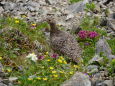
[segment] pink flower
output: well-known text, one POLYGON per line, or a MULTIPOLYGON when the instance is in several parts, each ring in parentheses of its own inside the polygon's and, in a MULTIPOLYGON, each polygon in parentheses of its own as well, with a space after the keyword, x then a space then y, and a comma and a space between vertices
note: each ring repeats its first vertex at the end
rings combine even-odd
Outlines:
POLYGON ((78 34, 79 37, 83 39, 87 38, 88 31, 80 31, 78 34))
POLYGON ((58 56, 58 54, 54 54, 50 57, 55 58, 59 57, 58 56))
POLYGON ((90 38, 94 38, 98 36, 98 33, 94 31, 90 31, 92 32, 89 32, 88 37, 90 38))
POLYGON ((40 60, 42 60, 46 57, 42 56, 39 56, 38 59, 40 60))
POLYGON ((79 32, 78 35, 81 39, 92 38, 94 38, 98 36, 99 34, 97 32, 93 31, 85 31, 83 30, 79 32))

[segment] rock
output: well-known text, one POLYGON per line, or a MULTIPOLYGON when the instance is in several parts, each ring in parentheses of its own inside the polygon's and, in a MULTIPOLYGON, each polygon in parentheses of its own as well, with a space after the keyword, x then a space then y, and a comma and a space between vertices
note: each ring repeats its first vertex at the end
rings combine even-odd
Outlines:
POLYGON ((106 20, 105 18, 101 20, 100 25, 101 26, 107 26, 107 18, 106 20))
POLYGON ((16 77, 9 77, 9 81, 12 82, 16 81, 17 80, 19 79, 16 77))
POLYGON ((96 82, 95 86, 108 86, 104 83, 102 83, 102 81, 96 81, 96 82))
POLYGON ((82 12, 84 10, 85 6, 86 3, 82 2, 84 1, 79 1, 81 2, 75 3, 73 4, 68 7, 67 10, 71 11, 69 12, 76 14, 74 13, 82 12))
POLYGON ((89 79, 89 76, 79 72, 76 72, 72 77, 72 78, 64 82, 61 86, 91 86, 91 83, 89 79))
POLYGON ((1 6, 0 8, 0 13, 1 15, 4 10, 1 6))
POLYGON ((74 15, 73 14, 69 14, 69 16, 68 14, 66 20, 68 20, 74 17, 74 15))
POLYGON ((115 33, 115 13, 113 13, 109 15, 107 23, 107 26, 113 30, 115 33))
POLYGON ((100 55, 101 52, 103 52, 103 54, 109 58, 110 59, 112 59, 108 57, 113 54, 111 54, 111 49, 109 45, 103 36, 102 38, 100 38, 98 42, 96 44, 96 54, 99 55, 100 55))
POLYGON ((58 3, 57 2, 57 0, 45 0, 47 4, 48 3, 50 5, 58 3))
POLYGON ((113 86, 113 81, 111 80, 106 80, 102 83, 105 84, 107 85, 105 86, 113 86))
POLYGON ((29 9, 31 12, 35 11, 39 11, 40 4, 36 2, 33 1, 29 1, 27 4, 28 11, 29 9))
POLYGON ((3 66, 0 62, 0 72, 2 72, 3 66))
POLYGON ((115 75, 113 78, 113 86, 115 86, 115 75))
POLYGON ((8 79, 3 79, 3 83, 7 85, 10 83, 8 79))
POLYGON ((0 83, 0 86, 8 86, 2 83, 0 83))
POLYGON ((3 81, 1 77, 0 79, 0 83, 3 81))
POLYGON ((95 10, 95 11, 100 12, 101 12, 101 10, 100 5, 96 5, 95 10))
POLYGON ((71 33, 78 34, 81 29, 79 26, 75 25, 74 24, 71 30, 71 33))
POLYGON ((6 2, 3 7, 4 7, 4 10, 7 11, 9 11, 7 10, 11 11, 16 8, 17 5, 15 3, 9 2, 11 3, 7 2, 6 2))
POLYGON ((87 68, 87 73, 95 73, 99 71, 98 68, 98 66, 96 65, 89 65, 87 68))
POLYGON ((96 61, 97 62, 102 62, 103 61, 103 57, 98 56, 100 55, 96 55, 89 61, 89 65, 90 64, 96 61))

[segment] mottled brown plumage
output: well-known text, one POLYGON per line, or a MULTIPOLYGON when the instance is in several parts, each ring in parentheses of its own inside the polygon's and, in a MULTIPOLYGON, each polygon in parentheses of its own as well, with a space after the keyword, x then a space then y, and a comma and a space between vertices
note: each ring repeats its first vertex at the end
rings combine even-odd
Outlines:
POLYGON ((67 56, 74 61, 78 63, 82 60, 81 58, 81 54, 82 52, 80 47, 79 46, 79 45, 76 40, 71 34, 64 31, 59 30, 57 26, 56 27, 56 22, 53 20, 55 19, 49 18, 48 17, 47 21, 49 24, 51 29, 50 30, 50 39, 51 45, 53 49, 54 50, 60 52, 62 54, 67 56))

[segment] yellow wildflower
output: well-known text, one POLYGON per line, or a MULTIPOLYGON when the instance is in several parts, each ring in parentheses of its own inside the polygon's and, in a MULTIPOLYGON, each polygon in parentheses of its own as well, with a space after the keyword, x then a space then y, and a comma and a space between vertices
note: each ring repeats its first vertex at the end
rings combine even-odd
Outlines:
POLYGON ((56 60, 60 63, 62 63, 62 60, 60 59, 56 60))
POLYGON ((44 81, 48 80, 46 79, 48 78, 43 78, 44 81))
POLYGON ((32 26, 36 26, 36 24, 32 24, 32 26))
POLYGON ((55 77, 58 77, 57 73, 56 75, 52 75, 55 77))
POLYGON ((0 57, 0 61, 1 60, 4 58, 0 57))
POLYGON ((18 81, 18 84, 21 84, 21 81, 18 81))
POLYGON ((48 60, 48 62, 52 60, 48 59, 47 62, 48 60))
POLYGON ((37 77, 38 80, 41 80, 41 77, 37 77))
POLYGON ((55 68, 51 67, 49 68, 52 70, 55 68))
POLYGON ((18 17, 14 17, 14 19, 18 19, 18 17))
POLYGON ((52 71, 52 73, 58 73, 56 71, 52 71))
POLYGON ((2 67, 2 71, 4 72, 5 71, 2 67))
POLYGON ((65 61, 62 63, 67 64, 67 62, 65 61))
POLYGON ((47 55, 50 53, 48 52, 44 53, 47 55))
POLYGON ((23 19, 24 18, 28 17, 26 15, 22 15, 23 19))
POLYGON ((28 78, 29 81, 33 80, 33 78, 28 78))
POLYGON ((61 58, 59 59, 64 60, 64 57, 62 56, 59 57, 61 58))
POLYGON ((72 66, 75 68, 81 68, 77 65, 72 66))
POLYGON ((8 73, 9 72, 13 71, 11 69, 7 69, 8 73))
POLYGON ((68 73, 73 74, 73 71, 70 71, 72 72, 70 72, 68 73))
POLYGON ((44 66, 40 67, 43 69, 44 69, 44 66))
POLYGON ((19 20, 15 20, 15 23, 18 24, 19 22, 19 20))
POLYGON ((60 71, 60 73, 65 73, 62 71, 60 71))

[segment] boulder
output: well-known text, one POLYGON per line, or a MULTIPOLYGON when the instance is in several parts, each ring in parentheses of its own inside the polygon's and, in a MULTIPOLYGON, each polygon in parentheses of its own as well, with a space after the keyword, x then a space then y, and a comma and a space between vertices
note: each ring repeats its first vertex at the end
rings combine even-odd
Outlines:
POLYGON ((73 77, 63 83, 61 86, 91 86, 91 83, 89 79, 89 76, 84 74, 80 72, 77 72, 72 76, 73 77))

